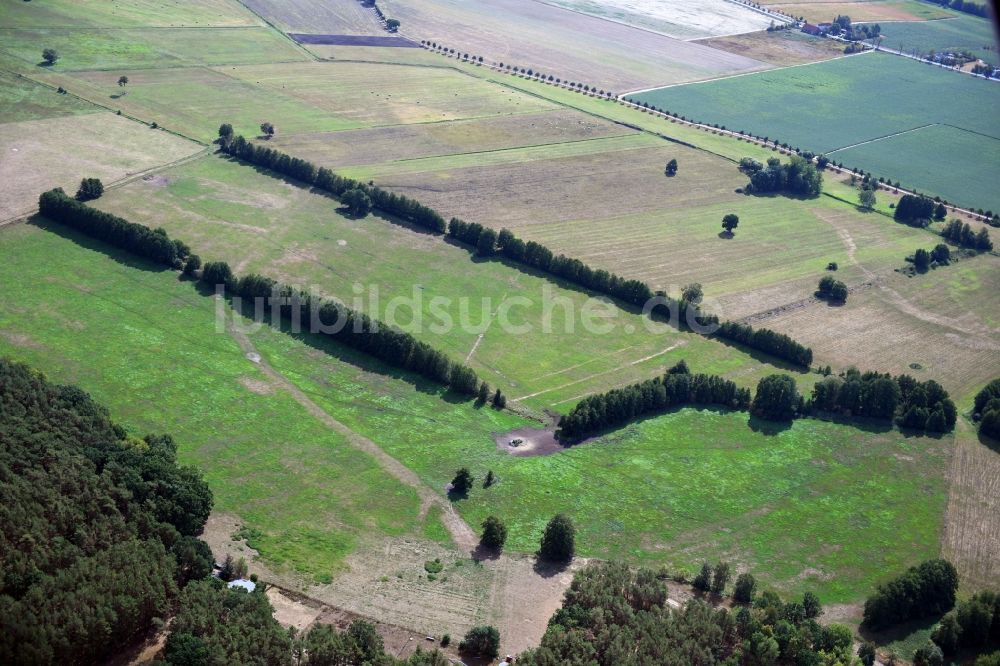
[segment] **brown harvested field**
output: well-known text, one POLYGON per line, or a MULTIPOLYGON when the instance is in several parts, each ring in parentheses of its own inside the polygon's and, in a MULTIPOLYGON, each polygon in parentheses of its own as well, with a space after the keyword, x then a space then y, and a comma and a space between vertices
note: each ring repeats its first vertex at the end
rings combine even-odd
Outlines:
POLYGON ((430 50, 421 48, 402 48, 367 46, 324 45, 304 44, 302 46, 320 58, 332 60, 398 64, 425 65, 440 67, 450 64, 448 60, 430 50))
POLYGON ((0 201, 0 221, 27 213, 35 208, 40 193, 54 187, 62 187, 69 193, 75 192, 82 177, 98 177, 106 184, 191 155, 202 149, 197 144, 109 113, 102 112, 71 116, 0 124, 0 182, 4 182, 4 196, 0 201))
POLYGON ((405 124, 529 113, 558 108, 555 104, 527 94, 502 88, 447 67, 424 67, 334 61, 302 64, 291 69, 284 65, 271 65, 224 68, 224 73, 258 87, 294 98, 317 110, 348 119, 366 126, 405 124))
POLYGON ((271 142, 292 154, 331 168, 383 163, 435 156, 475 153, 588 140, 636 133, 632 129, 571 110, 555 110, 540 113, 362 129, 279 137, 271 142))
POLYGON ((530 68, 567 80, 581 82, 618 93, 641 88, 711 78, 734 73, 769 68, 765 63, 704 46, 540 3, 517 0, 422 0, 416 3, 405 0, 387 0, 381 4, 386 14, 402 21, 401 33, 417 41, 426 40, 442 44, 459 52, 483 57, 488 62, 502 62, 530 68))
POLYGON ((781 67, 813 62, 835 58, 843 55, 843 44, 832 40, 808 36, 796 31, 785 30, 772 32, 759 32, 700 40, 696 43, 733 53, 781 67))
POLYGON ((364 8, 358 0, 244 0, 244 4, 252 10, 285 31, 295 32, 341 34, 356 35, 387 35, 386 30, 379 22, 373 8, 364 8))
POLYGON ((948 17, 947 13, 926 3, 915 0, 882 0, 851 2, 829 2, 825 0, 801 0, 793 3, 764 3, 770 8, 796 17, 803 16, 807 21, 815 23, 832 21, 837 15, 849 15, 854 22, 875 21, 917 21, 948 17))

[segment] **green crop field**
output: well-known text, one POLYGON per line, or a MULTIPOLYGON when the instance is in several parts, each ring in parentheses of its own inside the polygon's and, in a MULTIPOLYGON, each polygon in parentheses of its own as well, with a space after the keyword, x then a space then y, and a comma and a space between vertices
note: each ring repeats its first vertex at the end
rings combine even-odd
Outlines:
POLYGON ((994 211, 1000 211, 1000 193, 995 186, 996 177, 1000 172, 1000 139, 942 124, 924 128, 834 152, 829 157, 847 164, 863 164, 865 169, 875 174, 888 174, 899 170, 899 165, 906 165, 906 184, 922 192, 938 192, 952 200, 971 204, 994 211), (974 156, 975 168, 964 167, 970 156, 974 156), (934 158, 928 161, 928 154, 932 154, 934 158))
POLYGON ((997 64, 998 60, 996 40, 990 20, 956 12, 948 12, 954 16, 945 19, 928 21, 882 23, 883 46, 907 53, 915 53, 925 55, 931 52, 968 51, 984 61, 997 64))
MULTIPOLYGON (((268 327, 250 335, 257 352, 329 414, 397 457, 440 493, 458 465, 469 465, 479 478, 492 468, 501 482, 487 491, 478 486, 457 507, 473 525, 492 512, 509 521, 512 549, 531 551, 549 514, 567 510, 580 525, 580 554, 658 562, 689 572, 704 558, 726 557, 754 570, 766 583, 787 591, 816 590, 829 602, 857 599, 884 570, 894 570, 936 553, 946 495, 943 477, 951 441, 909 437, 814 421, 801 421, 779 432, 747 422, 747 414, 684 410, 642 422, 603 440, 544 457, 516 458, 497 450, 491 436, 525 423, 508 413, 442 401, 436 390, 385 376, 365 358, 321 343, 309 344, 268 327)), ((254 540, 266 561, 323 579, 335 571, 367 529, 400 535, 419 525, 415 497, 310 416, 254 366, 227 335, 216 330, 213 301, 170 272, 156 270, 72 234, 22 225, 2 232, 10 255, 0 272, 13 291, 0 310, 0 352, 43 368, 56 380, 77 383, 110 406, 115 417, 137 431, 172 432, 180 442, 182 458, 205 469, 220 511, 238 516, 248 528, 262 533, 254 540), (67 278, 52 278, 45 256, 59 255, 67 278)), ((430 538, 442 538, 433 513, 424 530, 430 538)))
MULTIPOLYGON (((930 125, 949 124, 1000 140, 1000 126, 995 115, 984 111, 1000 103, 1000 87, 991 83, 885 53, 864 55, 793 68, 702 83, 664 88, 631 96, 633 100, 647 103, 697 120, 776 139, 802 149, 831 154, 831 158, 847 165, 874 172, 874 165, 838 158, 838 152, 854 145, 930 125), (911 94, 914 88, 933 90, 934 94, 916 97, 911 94), (724 103, 730 99, 741 99, 739 106, 724 103)), ((960 159, 942 160, 938 143, 930 141, 921 156, 908 151, 904 158, 894 157, 891 171, 877 174, 905 184, 936 167, 974 178, 977 173, 990 173, 993 163, 977 152, 961 154, 960 159)), ((951 190, 946 183, 940 183, 930 192, 975 207, 988 207, 989 192, 979 190, 969 201, 969 189, 951 190)))
POLYGON ((101 108, 75 97, 60 95, 51 89, 10 72, 0 71, 0 123, 5 123, 95 112, 101 108))

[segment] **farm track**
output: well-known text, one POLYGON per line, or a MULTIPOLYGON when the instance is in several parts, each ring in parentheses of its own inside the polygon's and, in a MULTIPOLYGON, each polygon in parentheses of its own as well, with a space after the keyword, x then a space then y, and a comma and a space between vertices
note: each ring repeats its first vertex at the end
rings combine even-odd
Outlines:
POLYGON ((476 534, 458 514, 449 502, 426 486, 414 472, 387 453, 373 441, 361 435, 335 419, 301 390, 297 385, 271 366, 265 358, 259 354, 248 336, 228 322, 226 329, 245 354, 259 358, 257 365, 270 380, 284 390, 313 416, 330 429, 344 436, 350 445, 372 456, 384 470, 402 483, 416 490, 421 502, 420 514, 422 519, 432 505, 438 505, 442 510, 442 520, 457 547, 465 553, 475 551, 479 540, 476 534))

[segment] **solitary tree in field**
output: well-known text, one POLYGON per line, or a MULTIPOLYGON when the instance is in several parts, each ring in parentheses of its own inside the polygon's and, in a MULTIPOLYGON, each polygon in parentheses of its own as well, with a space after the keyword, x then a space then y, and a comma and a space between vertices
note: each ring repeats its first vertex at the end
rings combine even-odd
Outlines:
POLYGON ((466 495, 473 485, 474 478, 468 468, 463 467, 457 471, 456 475, 452 481, 452 492, 457 495, 466 495))
POLYGON ((121 87, 125 88, 129 82, 129 78, 127 76, 123 75, 118 78, 117 84, 121 87))
POLYGON ((260 126, 260 130, 265 137, 269 139, 269 138, 273 137, 276 132, 275 126, 270 122, 263 122, 260 126))
POLYGON ((492 404, 494 408, 499 409, 504 409, 506 406, 506 396, 497 388, 493 396, 492 400, 492 404))
POLYGON ((483 532, 481 538, 481 545, 485 548, 493 550, 500 550, 505 543, 507 536, 507 529, 503 522, 494 516, 488 516, 482 524, 483 532))
POLYGON ((218 132, 219 137, 223 139, 227 139, 232 137, 234 133, 233 126, 229 123, 224 123, 220 125, 218 132))
POLYGON ((569 562, 575 554, 575 528, 570 518, 562 514, 558 514, 551 519, 547 525, 541 541, 539 555, 542 559, 554 562, 569 562))
POLYGON ((386 19, 385 23, 388 30, 392 32, 396 32, 401 25, 399 20, 390 18, 391 19, 386 19))
POLYGON ((876 196, 874 190, 867 188, 863 188, 858 195, 860 206, 863 210, 869 211, 873 210, 876 204, 876 196))
POLYGON ((665 174, 669 177, 673 177, 677 172, 678 168, 678 164, 676 159, 671 159, 666 165, 665 170, 665 174))
POLYGON ((735 229, 739 223, 739 219, 737 215, 731 213, 724 216, 722 220, 722 227, 726 233, 733 235, 735 229))
POLYGON ((47 65, 52 65, 60 58, 56 50, 51 48, 45 48, 42 53, 42 57, 47 65))

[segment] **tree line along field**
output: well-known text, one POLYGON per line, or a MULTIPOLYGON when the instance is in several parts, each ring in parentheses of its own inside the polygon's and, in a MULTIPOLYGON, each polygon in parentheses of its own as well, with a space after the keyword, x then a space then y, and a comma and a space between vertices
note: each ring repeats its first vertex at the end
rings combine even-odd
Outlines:
MULTIPOLYGON (((888 54, 871 53, 806 66, 689 85, 668 87, 631 96, 634 101, 643 102, 704 122, 781 140, 794 147, 826 154, 850 167, 872 170, 866 163, 852 164, 849 159, 849 147, 932 125, 950 125, 982 136, 987 143, 1000 139, 996 117, 981 110, 995 106, 1000 96, 1000 89, 988 82, 888 54), (916 87, 937 92, 917 99, 908 92, 916 87), (743 100, 738 111, 722 101, 735 98, 743 100)), ((985 163, 980 153, 968 154, 945 142, 929 138, 922 159, 910 152, 906 161, 898 160, 892 173, 876 174, 907 185, 912 178, 936 167, 962 173, 962 180, 949 186, 943 184, 930 193, 968 206, 1000 208, 989 189, 980 188, 981 174, 990 174, 994 150, 987 150, 985 163)))
POLYGON ((578 314, 571 330, 567 332, 563 307, 551 308, 551 333, 542 334, 545 320, 544 292, 551 288, 552 300, 566 298, 578 312, 586 295, 498 261, 472 262, 466 249, 455 247, 442 239, 372 216, 356 221, 339 215, 335 201, 221 158, 209 158, 162 173, 156 180, 135 182, 107 193, 94 205, 152 227, 162 226, 172 235, 190 244, 206 260, 227 260, 238 274, 255 271, 285 282, 315 287, 350 304, 356 297, 354 284, 364 285, 362 307, 373 308, 369 285, 376 285, 382 309, 395 297, 419 297, 422 326, 417 329, 408 309, 399 310, 399 325, 458 360, 466 359, 492 386, 500 386, 512 401, 539 411, 558 404, 561 411, 589 392, 658 374, 663 364, 694 357, 705 372, 734 373, 749 387, 769 366, 736 349, 702 337, 673 330, 652 334, 646 330, 641 315, 615 309, 614 331, 604 334, 584 330, 578 314), (497 310, 507 296, 526 295, 533 302, 510 309, 511 325, 530 324, 534 335, 509 335, 495 319, 497 310), (431 301, 437 295, 454 299, 447 310, 456 325, 443 333, 434 331, 431 301), (461 327, 460 298, 468 298, 467 317, 470 327, 461 327))
MULTIPOLYGON (((258 353, 331 416, 400 459, 431 488, 443 488, 458 465, 468 465, 480 476, 492 468, 501 481, 489 490, 476 489, 456 506, 473 525, 491 512, 504 516, 511 528, 510 549, 531 551, 549 513, 568 510, 580 527, 580 554, 665 562, 689 571, 703 558, 727 557, 748 566, 769 584, 786 591, 817 590, 830 602, 857 599, 886 567, 894 569, 936 552, 946 494, 943 471, 949 460, 950 439, 916 438, 806 419, 781 432, 747 423, 746 415, 687 409, 645 421, 600 441, 550 456, 518 458, 497 450, 490 433, 525 423, 512 414, 441 401, 437 392, 386 375, 362 356, 266 328, 249 336, 258 353), (904 544, 892 536, 893 529, 908 536, 904 544)), ((47 371, 56 381, 74 381, 108 403, 121 422, 141 430, 173 430, 184 462, 199 462, 214 490, 218 510, 240 517, 266 564, 323 580, 340 569, 344 557, 366 540, 363 533, 405 535, 418 523, 415 497, 314 419, 250 362, 230 337, 215 330, 214 302, 189 283, 63 230, 23 225, 4 230, 5 245, 16 250, 0 270, 18 293, 3 306, 0 351, 47 371), (72 279, 52 277, 41 258, 57 252, 72 279), (39 305, 26 312, 15 304, 28 302, 39 305)))
POLYGON ((917 0, 863 0, 838 2, 826 0, 801 0, 789 2, 782 0, 778 2, 763 2, 767 7, 796 17, 804 17, 807 21, 815 23, 832 21, 837 15, 850 15, 854 21, 909 21, 916 22, 948 17, 949 13, 938 6, 917 0))

